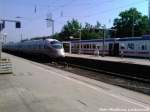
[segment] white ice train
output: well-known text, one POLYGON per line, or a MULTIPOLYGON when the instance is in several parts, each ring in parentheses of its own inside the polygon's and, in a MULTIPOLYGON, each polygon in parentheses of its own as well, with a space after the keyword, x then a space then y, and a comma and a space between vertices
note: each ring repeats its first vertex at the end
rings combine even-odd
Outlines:
POLYGON ((3 46, 3 50, 5 51, 16 52, 21 53, 32 54, 45 55, 50 57, 51 58, 57 58, 64 57, 65 55, 63 45, 61 42, 55 39, 45 39, 39 38, 41 39, 33 39, 19 42, 15 43, 8 43, 4 45, 3 46))
POLYGON ((116 56, 124 55, 125 56, 142 57, 150 57, 150 36, 148 35, 146 35, 142 37, 137 37, 131 38, 133 37, 123 38, 114 38, 106 39, 103 41, 103 39, 91 40, 84 40, 78 41, 80 40, 71 41, 71 47, 72 53, 78 53, 80 52, 82 54, 89 54, 93 55, 94 54, 98 51, 98 52, 100 55, 104 53, 105 55, 116 56), (103 44, 104 42, 104 51, 103 48, 103 44))

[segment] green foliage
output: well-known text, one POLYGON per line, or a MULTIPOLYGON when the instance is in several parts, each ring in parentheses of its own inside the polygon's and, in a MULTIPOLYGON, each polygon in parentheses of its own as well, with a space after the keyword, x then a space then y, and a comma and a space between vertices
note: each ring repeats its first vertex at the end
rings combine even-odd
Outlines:
POLYGON ((143 35, 147 33, 149 29, 149 25, 148 18, 147 16, 143 16, 140 12, 138 12, 136 8, 131 8, 128 10, 124 11, 119 14, 119 17, 114 20, 114 24, 113 29, 116 29, 116 36, 121 37, 123 37, 132 36, 133 34, 132 30, 133 31, 134 31, 134 36, 139 36, 143 35))
MULTIPOLYGON (((108 36, 108 34, 111 34, 111 37, 130 37, 134 34, 134 36, 140 36, 148 33, 150 28, 149 25, 148 17, 147 16, 143 16, 140 12, 138 12, 136 8, 131 8, 128 10, 126 10, 120 13, 118 19, 117 17, 114 21, 113 27, 110 29, 115 29, 111 31, 107 31, 107 35, 105 36, 108 36), (133 32, 134 30, 134 33, 133 32)), ((67 21, 67 22, 63 27, 61 32, 60 33, 56 33, 53 37, 56 39, 63 41, 68 40, 70 40, 70 36, 71 36, 75 39, 79 39, 80 37, 80 30, 81 32, 81 38, 82 40, 91 39, 98 39, 103 37, 103 29, 100 23, 97 21, 96 25, 92 25, 86 22, 85 25, 81 25, 81 24, 78 20, 74 19, 70 20, 72 21, 67 21)))
POLYGON ((97 22, 95 26, 92 25, 88 23, 85 23, 85 25, 82 29, 82 40, 93 39, 98 39, 103 37, 103 33, 101 24, 98 22, 97 22))
POLYGON ((97 39, 103 36, 103 31, 101 29, 101 25, 98 21, 95 26, 92 25, 88 23, 85 23, 85 26, 82 26, 81 23, 78 22, 78 20, 72 19, 71 21, 67 21, 67 24, 64 25, 61 32, 60 33, 56 33, 53 37, 54 38, 62 41, 69 40, 70 40, 70 36, 72 36, 74 40, 75 39, 79 39, 80 37, 80 30, 81 32, 81 38, 82 40, 93 39, 97 39))
POLYGON ((61 32, 60 36, 62 36, 62 40, 68 40, 70 36, 74 36, 75 38, 79 38, 79 36, 78 32, 82 27, 80 23, 79 24, 78 20, 72 19, 71 21, 67 21, 67 24, 64 25, 61 32))

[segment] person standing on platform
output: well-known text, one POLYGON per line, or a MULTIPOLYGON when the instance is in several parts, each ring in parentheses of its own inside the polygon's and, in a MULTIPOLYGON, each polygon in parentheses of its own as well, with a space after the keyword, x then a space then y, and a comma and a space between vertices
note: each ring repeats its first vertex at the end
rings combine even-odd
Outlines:
POLYGON ((95 56, 99 56, 99 51, 98 46, 96 46, 95 55, 95 56))

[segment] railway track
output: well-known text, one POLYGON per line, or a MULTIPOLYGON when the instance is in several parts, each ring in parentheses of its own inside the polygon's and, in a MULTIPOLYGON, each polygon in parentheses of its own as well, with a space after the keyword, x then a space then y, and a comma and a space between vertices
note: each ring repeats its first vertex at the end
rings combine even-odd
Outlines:
POLYGON ((137 77, 129 76, 125 74, 120 74, 99 69, 94 69, 89 67, 83 66, 77 64, 69 63, 63 60, 53 60, 52 63, 48 61, 50 60, 47 58, 42 59, 38 57, 37 58, 29 56, 16 55, 23 58, 28 59, 32 61, 34 61, 45 65, 55 67, 59 69, 71 72, 81 76, 87 77, 92 79, 100 81, 111 84, 122 87, 133 90, 147 94, 149 94, 150 96, 150 80, 137 77))
POLYGON ((66 67, 75 67, 87 70, 92 71, 94 71, 100 73, 111 75, 120 77, 128 79, 132 79, 133 80, 145 82, 150 83, 150 80, 149 79, 145 79, 143 78, 130 76, 125 74, 121 74, 113 72, 109 72, 104 70, 91 68, 89 67, 78 65, 65 62, 60 62, 54 61, 57 63, 66 67))
POLYGON ((111 73, 106 71, 106 72, 104 71, 92 69, 76 65, 72 64, 68 64, 65 62, 55 62, 51 63, 46 63, 45 65, 51 66, 60 69, 74 73, 78 75, 90 78, 96 80, 111 84, 125 88, 140 92, 141 92, 145 94, 149 94, 150 96, 150 85, 149 80, 147 80, 143 81, 143 80, 139 78, 127 77, 123 76, 120 74, 111 73))

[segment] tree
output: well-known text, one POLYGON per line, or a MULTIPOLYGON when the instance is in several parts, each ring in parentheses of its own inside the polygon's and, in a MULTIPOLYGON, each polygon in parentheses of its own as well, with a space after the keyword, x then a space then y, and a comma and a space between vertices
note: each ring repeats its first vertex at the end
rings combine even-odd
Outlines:
POLYGON ((102 27, 99 21, 98 20, 95 26, 95 29, 100 29, 102 27))
POLYGON ((71 21, 67 21, 67 24, 63 26, 62 30, 60 34, 61 37, 62 35, 62 40, 68 40, 70 36, 74 36, 74 38, 79 38, 79 33, 78 32, 81 28, 82 30, 82 27, 80 23, 79 24, 78 20, 72 19, 71 21))
POLYGON ((52 36, 54 39, 61 40, 60 35, 60 33, 56 33, 52 36))
POLYGON ((83 27, 82 32, 82 38, 83 40, 92 39, 101 39, 99 38, 103 37, 103 33, 101 24, 97 21, 96 25, 94 26, 88 23, 85 23, 85 27, 83 27))
POLYGON ((100 39, 98 38, 103 37, 103 31, 101 30, 102 28, 101 24, 98 22, 97 21, 96 25, 92 25, 88 23, 85 23, 85 24, 83 27, 80 22, 77 21, 79 20, 72 19, 71 21, 67 21, 67 22, 63 27, 61 32, 59 33, 55 33, 57 34, 53 35, 53 38, 57 39, 61 41, 63 41, 70 40, 70 36, 73 36, 75 40, 76 39, 79 39, 80 37, 80 30, 81 32, 81 38, 82 40, 93 39, 100 39))
POLYGON ((116 29, 116 36, 120 37, 139 36, 143 35, 149 31, 149 25, 148 18, 147 16, 143 16, 140 12, 138 12, 136 8, 131 8, 128 10, 124 11, 119 14, 119 17, 114 20, 114 24, 113 29, 116 29))

